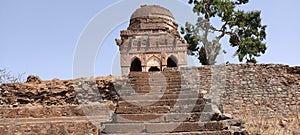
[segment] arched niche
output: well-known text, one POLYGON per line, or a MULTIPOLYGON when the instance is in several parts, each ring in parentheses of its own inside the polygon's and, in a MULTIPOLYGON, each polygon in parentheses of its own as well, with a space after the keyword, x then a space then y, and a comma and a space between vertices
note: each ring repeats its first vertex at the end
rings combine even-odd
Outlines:
POLYGON ((131 63, 130 70, 131 71, 141 72, 142 71, 141 60, 139 58, 135 57, 132 61, 131 63))
POLYGON ((158 67, 154 66, 152 67, 150 67, 148 71, 149 72, 161 71, 160 70, 158 67))
POLYGON ((168 57, 167 62, 167 67, 178 67, 177 62, 177 58, 175 56, 171 55, 172 56, 168 57))
POLYGON ((153 55, 153 56, 150 57, 147 61, 147 71, 150 71, 150 69, 153 70, 155 69, 156 71, 158 69, 160 72, 161 68, 161 60, 157 57, 153 55))

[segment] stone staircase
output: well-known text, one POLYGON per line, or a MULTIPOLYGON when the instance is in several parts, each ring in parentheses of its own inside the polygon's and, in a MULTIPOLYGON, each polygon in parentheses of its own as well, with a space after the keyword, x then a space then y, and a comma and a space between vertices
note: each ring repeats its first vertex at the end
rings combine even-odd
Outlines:
POLYGON ((205 99, 203 93, 200 93, 198 89, 192 89, 195 87, 185 87, 192 85, 190 81, 185 79, 179 71, 168 70, 163 72, 131 72, 127 79, 123 79, 117 80, 115 87, 118 91, 120 97, 117 108, 112 118, 112 122, 107 122, 101 123, 102 130, 100 134, 152 134, 158 134, 156 135, 165 134, 178 135, 185 134, 189 135, 193 134, 202 135, 243 135, 248 133, 241 127, 244 121, 238 120, 234 120, 223 115, 216 105, 211 103, 210 99, 205 99))
POLYGON ((170 69, 162 72, 133 72, 127 77, 117 79, 103 78, 88 79, 84 78, 75 80, 56 80, 21 83, 7 84, 0 86, 0 124, 0 135, 13 135, 17 134, 26 135, 38 135, 42 134, 57 135, 67 135, 72 134, 77 135, 122 134, 135 135, 146 134, 163 135, 167 134, 174 135, 234 135, 244 135, 248 133, 242 128, 243 121, 239 120, 235 120, 221 113, 222 108, 217 105, 213 104, 213 100, 205 98, 206 94, 200 92, 198 75, 189 69, 177 71, 170 69))
POLYGON ((1 119, 0 124, 0 135, 13 135, 17 134, 24 135, 67 135, 71 134, 89 135, 93 134, 94 135, 99 134, 97 125, 102 122, 108 121, 110 120, 109 109, 103 104, 91 104, 89 105, 74 105, 52 106, 34 106, 30 107, 26 106, 13 108, 0 108, 0 115, 1 119), (89 114, 83 111, 86 107, 96 108, 96 114, 89 114))

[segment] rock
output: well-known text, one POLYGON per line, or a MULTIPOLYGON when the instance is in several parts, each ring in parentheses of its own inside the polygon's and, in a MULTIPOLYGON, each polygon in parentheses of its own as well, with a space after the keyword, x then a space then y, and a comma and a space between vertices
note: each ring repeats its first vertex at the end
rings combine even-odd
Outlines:
POLYGON ((20 104, 16 103, 11 106, 13 107, 18 107, 18 105, 20 104))
POLYGON ((300 130, 294 130, 293 133, 293 135, 300 135, 300 130))
POLYGON ((245 120, 241 119, 228 119, 223 121, 226 121, 227 124, 231 126, 243 126, 241 125, 245 124, 245 120))
POLYGON ((229 119, 233 119, 232 115, 230 114, 222 113, 224 114, 220 115, 220 119, 223 120, 229 119))
POLYGON ((117 45, 121 45, 122 44, 122 40, 120 39, 115 39, 115 41, 117 45))
POLYGON ((285 126, 286 128, 287 122, 287 121, 282 119, 279 121, 279 125, 284 128, 285 126))
POLYGON ((27 79, 26 83, 31 83, 40 84, 41 83, 41 79, 37 76, 31 75, 27 77, 27 79))
POLYGON ((207 91, 206 90, 202 90, 201 93, 206 94, 207 94, 207 91))
POLYGON ((245 130, 240 130, 242 131, 237 131, 232 134, 234 135, 249 135, 249 133, 245 130))
POLYGON ((220 114, 218 115, 222 114, 218 107, 218 106, 213 104, 212 106, 212 110, 214 114, 220 114))

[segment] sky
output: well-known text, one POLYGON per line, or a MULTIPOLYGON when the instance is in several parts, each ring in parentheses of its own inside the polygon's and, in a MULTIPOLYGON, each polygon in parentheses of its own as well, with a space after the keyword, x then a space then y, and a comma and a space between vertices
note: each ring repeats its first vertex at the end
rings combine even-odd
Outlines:
MULTIPOLYGON (((168 9, 173 13, 176 20, 179 25, 184 25, 185 21, 195 19, 190 5, 188 5, 187 0, 116 0, 53 0, 0 0, 0 68, 5 68, 15 75, 21 73, 25 73, 25 79, 27 75, 37 75, 44 80, 50 80, 54 78, 65 79, 69 79, 84 76, 120 75, 119 53, 118 47, 115 43, 115 39, 119 37, 120 30, 124 30, 128 27, 128 23, 131 13, 141 5, 146 4, 158 4, 168 9), (83 72, 87 71, 87 73, 76 75, 77 71, 83 72)), ((272 2, 265 0, 252 0, 242 9, 247 10, 261 10, 262 23, 267 25, 267 37, 266 41, 268 49, 266 53, 257 59, 259 63, 265 63, 286 64, 292 66, 300 66, 300 47, 299 43, 300 35, 300 0, 272 0, 272 2)), ((224 39, 222 42, 224 49, 228 52, 221 61, 228 61, 231 63, 239 63, 236 57, 232 57, 234 51, 224 39)), ((197 60, 189 58, 189 65, 199 65, 197 60)))

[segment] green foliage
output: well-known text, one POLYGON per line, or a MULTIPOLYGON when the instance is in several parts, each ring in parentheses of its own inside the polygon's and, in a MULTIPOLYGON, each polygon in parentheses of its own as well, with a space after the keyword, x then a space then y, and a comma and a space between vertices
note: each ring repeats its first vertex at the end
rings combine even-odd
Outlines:
POLYGON ((23 77, 24 73, 20 74, 17 76, 10 75, 12 74, 8 71, 6 70, 8 69, 0 69, 0 85, 3 83, 10 83, 19 82, 23 81, 23 77))
POLYGON ((183 34, 185 39, 189 45, 188 50, 188 54, 191 55, 198 56, 198 58, 203 65, 212 65, 216 63, 216 57, 220 54, 221 48, 220 39, 225 36, 229 36, 229 40, 230 46, 237 48, 234 56, 237 56, 241 63, 244 59, 247 62, 257 63, 255 57, 258 57, 265 53, 267 48, 264 42, 266 38, 266 25, 261 24, 261 11, 252 11, 246 12, 238 9, 238 6, 243 5, 249 2, 248 0, 189 0, 189 4, 193 4, 193 12, 198 15, 198 21, 195 25, 186 22, 185 28, 181 27, 181 34, 183 34), (218 28, 211 23, 213 18, 218 18, 222 25, 218 28), (214 39, 210 39, 212 34, 217 35, 214 39))

